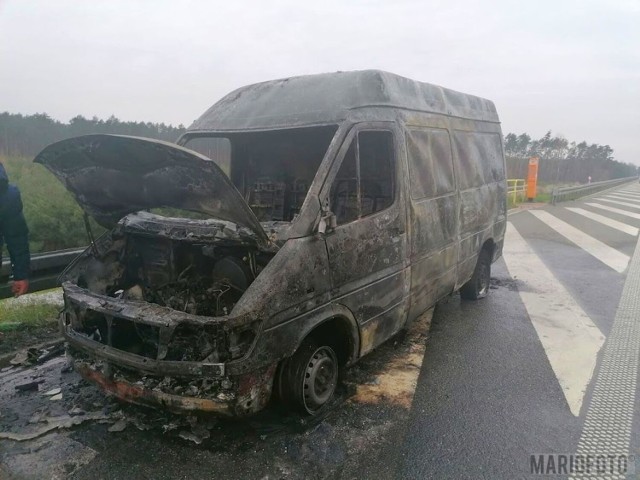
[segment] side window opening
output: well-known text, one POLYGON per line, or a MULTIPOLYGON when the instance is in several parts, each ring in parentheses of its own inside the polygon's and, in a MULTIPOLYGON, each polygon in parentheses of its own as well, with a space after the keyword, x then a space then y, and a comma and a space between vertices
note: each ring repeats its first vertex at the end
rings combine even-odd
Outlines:
POLYGON ((204 155, 212 160, 229 176, 230 172, 231 156, 231 143, 228 138, 220 137, 196 137, 189 140, 187 147, 188 148, 204 155))
POLYGON ((263 222, 276 221, 292 221, 299 213, 318 169, 338 127, 332 126, 310 127, 259 132, 245 132, 232 135, 232 145, 236 148, 231 167, 231 179, 243 196, 258 219, 263 222))
POLYGON ((391 131, 360 131, 352 142, 344 158, 333 184, 330 194, 332 209, 337 218, 338 226, 383 210, 392 205, 394 198, 393 152, 393 139, 391 131))
POLYGON ((460 189, 476 188, 484 184, 492 183, 504 180, 505 176, 500 134, 485 132, 472 132, 456 130, 453 135, 457 166, 460 173, 460 189))

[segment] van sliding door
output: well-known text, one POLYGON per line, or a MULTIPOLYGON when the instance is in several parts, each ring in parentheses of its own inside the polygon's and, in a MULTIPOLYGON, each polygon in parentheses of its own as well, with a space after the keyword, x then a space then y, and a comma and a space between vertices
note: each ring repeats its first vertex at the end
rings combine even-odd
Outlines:
POLYGON ((408 126, 406 132, 407 157, 409 173, 409 208, 412 228, 410 238, 411 282, 411 307, 409 318, 413 319, 430 307, 439 299, 453 291, 456 279, 457 257, 457 226, 458 200, 455 183, 450 137, 448 130, 440 128, 412 127, 408 126))

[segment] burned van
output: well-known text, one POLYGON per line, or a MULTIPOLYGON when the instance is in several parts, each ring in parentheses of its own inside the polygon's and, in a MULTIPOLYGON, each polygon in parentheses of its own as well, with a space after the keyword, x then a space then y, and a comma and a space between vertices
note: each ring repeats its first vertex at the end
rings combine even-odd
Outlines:
POLYGON ((490 265, 501 255, 506 218, 505 171, 500 125, 493 102, 380 71, 363 71, 303 76, 251 85, 230 93, 202 115, 175 144, 148 139, 113 135, 88 135, 58 142, 44 149, 34 161, 43 164, 63 182, 87 214, 106 229, 61 275, 65 304, 60 323, 76 368, 83 376, 122 400, 177 410, 200 410, 240 416, 261 410, 272 396, 309 415, 321 411, 334 394, 340 369, 370 352, 444 297, 459 291, 463 299, 477 299, 489 293, 490 265))

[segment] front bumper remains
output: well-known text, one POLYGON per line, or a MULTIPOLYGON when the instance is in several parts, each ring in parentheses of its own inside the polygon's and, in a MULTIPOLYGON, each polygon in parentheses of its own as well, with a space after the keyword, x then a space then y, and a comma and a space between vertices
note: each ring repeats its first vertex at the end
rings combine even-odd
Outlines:
MULTIPOLYGON (((109 322, 122 321, 133 322, 138 325, 150 325, 159 330, 160 352, 181 320, 193 320, 193 316, 142 303, 122 302, 65 285, 66 308, 61 316, 60 325, 76 370, 86 379, 98 385, 107 393, 127 402, 179 412, 199 411, 234 416, 242 416, 257 412, 266 406, 271 396, 272 385, 277 363, 253 369, 247 372, 242 365, 242 360, 225 363, 217 363, 188 360, 167 360, 159 353, 156 357, 140 354, 114 347, 111 342, 93 338, 75 329, 74 324, 81 320, 82 312, 92 311, 105 315, 109 322), (174 315, 188 318, 169 318, 174 315)), ((203 323, 201 318, 195 319, 203 323)))
POLYGON ((73 367, 85 379, 96 384, 106 393, 126 402, 148 407, 165 409, 177 413, 183 413, 195 411, 213 413, 226 416, 245 416, 256 412, 264 408, 270 399, 272 387, 272 381, 276 366, 275 364, 255 373, 242 375, 235 378, 226 378, 217 384, 209 379, 187 380, 169 377, 159 378, 140 376, 132 372, 127 372, 107 362, 96 362, 75 358, 73 367), (196 382, 209 383, 213 387, 209 390, 195 385, 196 382), (227 388, 219 388, 226 380, 227 388), (172 391, 181 393, 168 393, 172 391))

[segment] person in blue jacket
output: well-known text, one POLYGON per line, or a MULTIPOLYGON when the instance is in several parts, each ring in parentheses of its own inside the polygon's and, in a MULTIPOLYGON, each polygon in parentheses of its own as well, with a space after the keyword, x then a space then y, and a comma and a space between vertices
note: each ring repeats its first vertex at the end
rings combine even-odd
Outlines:
POLYGON ((27 293, 29 287, 30 259, 28 236, 28 230, 23 213, 23 208, 20 193, 17 187, 10 184, 4 166, 0 162, 0 263, 2 258, 3 243, 7 246, 12 266, 13 283, 12 292, 16 297, 27 293))

